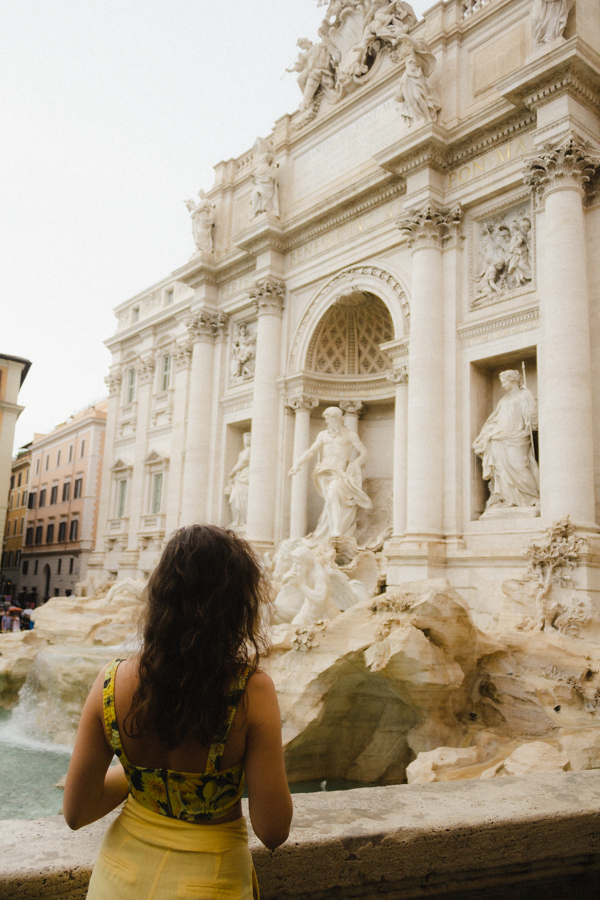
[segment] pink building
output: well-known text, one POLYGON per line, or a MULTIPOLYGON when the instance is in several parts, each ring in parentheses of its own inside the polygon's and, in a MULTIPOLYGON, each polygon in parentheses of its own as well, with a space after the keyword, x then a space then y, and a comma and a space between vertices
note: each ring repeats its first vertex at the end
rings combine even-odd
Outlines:
POLYGON ((107 401, 103 401, 77 414, 47 435, 37 435, 31 445, 31 464, 28 502, 19 583, 19 591, 35 592, 39 600, 74 593, 76 583, 85 579, 88 558, 95 545, 98 520, 98 505, 101 483, 105 436, 107 401))

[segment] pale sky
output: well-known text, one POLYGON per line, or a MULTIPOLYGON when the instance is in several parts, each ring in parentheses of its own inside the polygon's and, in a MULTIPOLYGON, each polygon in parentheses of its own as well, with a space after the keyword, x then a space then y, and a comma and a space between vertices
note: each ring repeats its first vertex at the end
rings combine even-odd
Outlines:
MULTIPOLYGON (((213 165, 249 150, 258 135, 268 136, 276 119, 299 107, 300 93, 293 74, 280 78, 297 57, 296 40, 305 35, 313 40, 325 11, 313 0, 3 0, 0 9, 0 297, 0 352, 28 358, 33 364, 18 400, 26 407, 17 424, 15 449, 31 439, 34 432, 47 432, 73 413, 106 395, 104 380, 111 358, 103 343, 116 330, 113 308, 185 263, 194 249, 185 199, 213 185, 213 165)), ((412 4, 419 16, 433 1, 418 0, 412 4)))

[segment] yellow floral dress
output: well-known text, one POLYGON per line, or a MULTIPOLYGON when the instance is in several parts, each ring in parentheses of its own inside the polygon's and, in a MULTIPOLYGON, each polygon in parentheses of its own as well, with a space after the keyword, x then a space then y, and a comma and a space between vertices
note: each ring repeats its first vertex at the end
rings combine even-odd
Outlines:
POLYGON ((157 769, 134 766, 128 760, 122 744, 115 712, 114 692, 116 671, 121 660, 117 659, 110 664, 106 672, 103 690, 103 704, 105 728, 110 745, 123 766, 128 781, 130 793, 138 803, 154 813, 183 821, 198 823, 223 816, 233 807, 242 796, 245 785, 243 764, 221 771, 220 766, 228 734, 251 671, 248 666, 234 683, 229 694, 229 706, 223 734, 210 747, 205 774, 182 773, 166 769, 157 769))

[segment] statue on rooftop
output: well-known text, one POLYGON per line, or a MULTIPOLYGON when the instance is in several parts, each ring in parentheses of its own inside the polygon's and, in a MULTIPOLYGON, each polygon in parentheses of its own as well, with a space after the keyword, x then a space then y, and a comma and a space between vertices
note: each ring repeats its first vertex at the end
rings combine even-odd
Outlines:
POLYGON ((275 175, 278 164, 274 162, 274 151, 270 142, 259 137, 254 145, 253 152, 255 161, 252 179, 253 183, 251 200, 253 216, 263 213, 269 213, 279 218, 279 206, 278 185, 275 175))
POLYGON ((213 229, 215 222, 215 205, 211 203, 203 190, 199 190, 198 195, 201 201, 197 203, 192 199, 185 201, 186 206, 192 218, 192 227, 194 240, 198 251, 209 253, 213 253, 214 248, 213 243, 213 229))
POLYGON ((532 11, 532 31, 534 46, 537 47, 552 43, 562 37, 566 26, 569 13, 574 4, 575 0, 534 0, 532 11))
POLYGON ((439 97, 429 82, 429 78, 436 65, 436 59, 425 42, 405 35, 400 40, 398 45, 401 57, 405 62, 405 70, 401 78, 399 91, 395 98, 401 105, 401 114, 409 126, 413 124, 415 120, 437 121, 438 113, 441 108, 439 97))
POLYGON ((243 435, 244 448, 240 453, 237 461, 230 473, 228 483, 225 490, 225 494, 228 498, 232 514, 231 528, 243 530, 246 525, 247 515, 249 484, 249 477, 251 446, 251 433, 246 431, 243 435))
POLYGON ((296 42, 302 51, 293 67, 286 69, 286 72, 299 72, 297 80, 302 94, 301 110, 309 109, 321 85, 333 88, 335 80, 335 67, 336 63, 327 44, 323 41, 316 44, 306 38, 301 38, 296 42))

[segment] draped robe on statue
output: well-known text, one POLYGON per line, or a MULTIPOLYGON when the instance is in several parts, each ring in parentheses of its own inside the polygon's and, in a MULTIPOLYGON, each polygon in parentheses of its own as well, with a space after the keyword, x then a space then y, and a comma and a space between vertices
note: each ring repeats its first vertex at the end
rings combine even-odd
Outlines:
POLYGON ((315 465, 312 476, 317 491, 324 499, 324 506, 315 530, 307 540, 313 547, 332 536, 353 537, 356 530, 356 519, 358 507, 372 508, 372 501, 362 489, 362 475, 360 462, 356 461, 349 463, 345 472, 321 461, 315 465))
POLYGON ((477 455, 481 456, 483 465, 483 478, 490 481, 490 499, 488 509, 497 504, 520 507, 530 507, 539 504, 539 470, 532 447, 531 429, 537 428, 536 400, 528 389, 519 389, 502 397, 493 413, 488 419, 473 446, 477 455))

